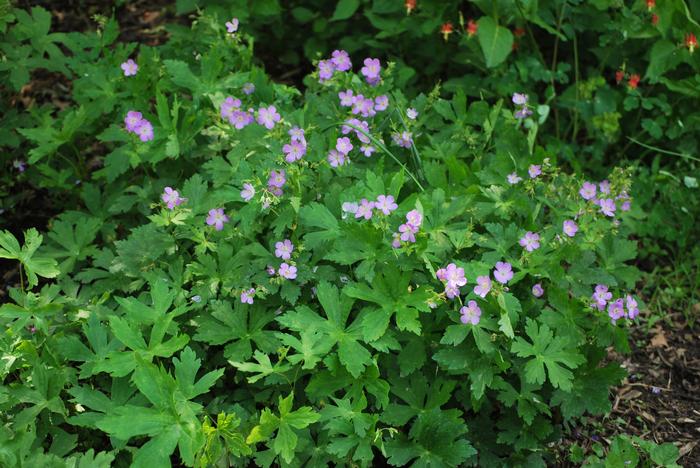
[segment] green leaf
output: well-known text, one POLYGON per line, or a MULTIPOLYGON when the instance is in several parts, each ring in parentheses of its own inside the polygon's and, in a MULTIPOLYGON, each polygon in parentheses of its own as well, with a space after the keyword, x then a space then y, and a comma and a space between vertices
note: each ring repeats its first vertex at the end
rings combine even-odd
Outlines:
POLYGON ((339 0, 337 4, 333 15, 330 21, 335 21, 348 19, 355 13, 358 8, 360 4, 360 0, 339 0))
POLYGON ((485 60, 487 67, 492 68, 502 63, 512 51, 513 37, 509 29, 499 26, 493 18, 484 15, 478 22, 478 31, 477 35, 485 60))

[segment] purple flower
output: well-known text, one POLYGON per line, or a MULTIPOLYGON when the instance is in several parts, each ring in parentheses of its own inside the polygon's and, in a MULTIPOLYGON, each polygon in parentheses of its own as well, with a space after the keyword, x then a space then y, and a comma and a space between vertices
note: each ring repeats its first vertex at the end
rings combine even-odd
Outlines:
POLYGON ((224 224, 229 221, 229 217, 224 214, 224 208, 217 208, 209 210, 206 222, 209 226, 213 225, 217 231, 223 230, 224 224))
POLYGON ((578 227, 576 223, 572 220, 565 220, 563 223, 563 233, 570 237, 574 237, 578 231, 578 227))
POLYGON ((391 244, 392 248, 397 249, 401 247, 401 242, 400 237, 398 233, 394 233, 392 238, 392 242, 391 244))
POLYGON ((254 288, 249 288, 251 289, 245 290, 241 293, 240 298, 241 303, 253 304, 254 302, 254 295, 256 291, 254 288))
POLYGON ((229 34, 233 34, 234 33, 238 30, 239 24, 239 20, 236 18, 232 18, 231 21, 226 22, 225 25, 229 34))
POLYGON ((336 145, 335 149, 339 152, 345 155, 346 155, 353 149, 353 145, 348 137, 339 137, 341 138, 337 138, 336 145))
POLYGON ((306 145, 298 141, 293 141, 289 144, 285 144, 283 147, 283 151, 285 154, 285 160, 289 163, 299 160, 305 155, 306 151, 306 145))
POLYGON ((477 286, 474 287, 473 292, 484 299, 491 289, 492 285, 491 279, 487 276, 479 276, 476 278, 477 286))
POLYGON ((352 109, 351 110, 353 114, 360 114, 364 117, 368 117, 372 116, 376 114, 374 106, 374 102, 372 99, 368 99, 361 95, 358 95, 354 100, 352 109))
POLYGON ((138 70, 138 66, 136 62, 132 59, 128 59, 128 60, 120 65, 121 69, 123 70, 124 76, 132 76, 136 75, 138 70))
POLYGON ((413 243, 416 242, 415 234, 416 234, 419 228, 410 224, 406 223, 407 224, 401 224, 398 229, 400 233, 400 239, 405 242, 409 242, 413 243))
POLYGON ((660 394, 661 392, 661 388, 654 386, 652 386, 651 391, 652 393, 656 394, 660 394))
POLYGON ((136 111, 129 111, 126 116, 124 120, 126 128, 128 132, 135 132, 141 123, 143 119, 142 114, 136 111))
POLYGON ((448 285, 456 287, 460 287, 466 285, 467 281, 464 269, 460 267, 453 263, 451 263, 447 265, 447 267, 438 269, 436 273, 436 277, 441 281, 448 285))
POLYGON ((413 108, 409 108, 406 110, 406 114, 409 119, 414 120, 417 118, 418 114, 418 112, 413 108))
POLYGON ((357 212, 358 208, 358 203, 354 202, 344 202, 341 207, 341 208, 343 212, 343 218, 344 220, 348 213, 350 214, 354 214, 357 212))
POLYGON ((303 144, 306 145, 305 135, 305 131, 297 126, 292 127, 288 132, 289 137, 290 136, 292 142, 298 142, 303 144))
POLYGON ((515 112, 514 117, 521 120, 526 118, 531 115, 532 115, 533 112, 527 107, 522 107, 515 112))
POLYGON ((407 148, 411 148, 413 142, 412 137, 412 132, 404 131, 400 133, 393 133, 392 138, 395 144, 401 147, 407 148))
POLYGON ((165 187, 164 192, 161 197, 162 201, 165 202, 168 209, 173 210, 175 206, 178 206, 186 201, 186 199, 179 196, 179 192, 175 190, 170 187, 165 187))
POLYGON ((607 303, 612 297, 612 293, 608 291, 608 287, 606 285, 598 284, 595 288, 592 298, 594 302, 594 306, 599 310, 604 310, 607 303))
POLYGON ((415 227, 416 228, 420 227, 422 223, 422 218, 423 220, 421 213, 417 210, 410 210, 406 215, 406 219, 408 224, 415 227))
POLYGON ((349 89, 344 92, 342 91, 338 93, 338 95, 340 99, 340 105, 343 107, 350 107, 354 104, 355 98, 352 90, 349 89))
POLYGON ((615 215, 616 207, 615 203, 613 199, 608 198, 606 199, 600 199, 599 204, 600 208, 600 212, 602 212, 605 216, 612 217, 615 215))
POLYGON ((297 270, 296 266, 289 265, 286 263, 282 263, 279 268, 278 272, 279 276, 288 279, 295 279, 297 276, 297 270))
POLYGON ((611 319, 613 324, 618 320, 625 316, 624 304, 623 299, 618 299, 610 303, 608 307, 608 314, 611 319))
POLYGON ((275 256, 282 259, 287 260, 291 259, 291 254, 294 248, 293 243, 288 239, 278 242, 276 242, 275 247, 275 256))
POLYGON ((371 219, 373 215, 373 208, 375 207, 375 203, 363 198, 360 202, 359 206, 355 214, 355 218, 358 219, 363 217, 367 220, 371 219))
POLYGON ((135 130, 135 132, 139 137, 142 142, 145 142, 153 140, 154 136, 153 128, 151 123, 144 118, 135 130))
POLYGON ((494 274, 495 279, 502 284, 506 284, 512 279, 514 275, 511 264, 506 262, 497 262, 495 267, 494 274))
POLYGON ((479 323, 482 311, 474 300, 470 300, 467 306, 463 306, 460 310, 461 316, 460 321, 465 324, 471 323, 472 325, 476 325, 479 323))
POLYGON ((597 187, 595 184, 585 181, 582 186, 579 193, 585 200, 590 200, 596 197, 597 187))
POLYGON ((239 130, 245 127, 254 121, 254 118, 252 114, 248 112, 239 110, 235 110, 229 117, 229 121, 235 128, 239 130))
POLYGON ((526 251, 531 252, 539 248, 540 246, 540 238, 539 234, 528 231, 519 241, 520 245, 525 248, 526 251))
POLYGON ((631 296, 627 295, 625 299, 627 311, 627 316, 629 319, 633 319, 637 317, 639 313, 638 304, 636 300, 631 296))
POLYGON ((334 149, 331 149, 327 156, 327 159, 331 167, 338 168, 336 167, 342 166, 346 164, 346 160, 349 161, 349 158, 346 158, 346 155, 334 149))
POLYGON ((507 180, 509 184, 514 185, 522 181, 522 178, 518 176, 516 172, 513 172, 507 176, 507 180))
POLYGON ((527 105, 528 101, 528 97, 526 94, 518 93, 514 93, 512 97, 512 103, 519 106, 523 106, 527 105))
POLYGON ((259 108, 258 113, 257 122, 261 125, 265 126, 269 130, 274 128, 276 122, 280 122, 281 118, 274 105, 270 105, 269 107, 265 108, 263 107, 259 108))
POLYGON ((528 172, 531 179, 533 179, 537 177, 542 173, 540 165, 530 165, 528 169, 528 172))
POLYGON ((399 207, 395 202, 394 197, 390 195, 379 195, 375 203, 375 207, 379 210, 385 215, 389 215, 393 211, 399 207))
POLYGON ((381 66, 379 59, 367 58, 363 61, 364 65, 361 69, 361 73, 365 78, 367 82, 371 85, 375 85, 379 82, 380 78, 381 66))
POLYGON ((330 79, 334 75, 335 68, 331 60, 320 60, 318 64, 319 74, 319 82, 324 82, 330 79))
POLYGON ((536 283, 532 288, 532 293, 535 297, 539 298, 540 297, 544 294, 544 291, 540 283, 536 283))
POLYGON ((234 110, 239 110, 241 105, 241 101, 233 97, 229 96, 224 100, 220 106, 220 113, 221 117, 230 121, 232 117, 234 110))
POLYGON ((273 187, 282 188, 286 182, 286 174, 284 170, 275 171, 277 170, 272 170, 269 177, 268 181, 268 185, 273 187))
POLYGON ((371 156, 376 150, 377 149, 373 146, 369 145, 361 145, 360 150, 365 157, 371 157, 371 156))
POLYGON ((248 82, 243 85, 242 90, 244 94, 249 95, 255 92, 255 85, 252 83, 248 82))
POLYGON ((275 275, 276 271, 274 267, 270 265, 267 265, 266 270, 267 274, 270 276, 271 276, 275 275))
POLYGON ((332 56, 331 61, 334 66, 336 70, 343 72, 351 69, 352 65, 350 58, 348 54, 345 50, 336 50, 332 52, 332 56))
POLYGON ((603 194, 609 194, 610 192, 610 182, 607 180, 603 180, 598 184, 600 192, 603 194))
MULTIPOLYGON (((13 163, 13 167, 19 171, 21 173, 23 173, 26 169, 27 164, 25 161, 21 160, 14 160, 13 163)), ((3 212, 1 211, 0 211, 1 214, 3 212)))
POLYGON ((375 102, 374 109, 377 111, 383 111, 387 109, 389 104, 389 100, 388 96, 384 95, 382 95, 375 98, 375 102))
POLYGON ((254 196, 256 192, 255 189, 252 184, 248 183, 244 183, 243 185, 243 189, 241 190, 240 194, 244 201, 249 202, 254 196))

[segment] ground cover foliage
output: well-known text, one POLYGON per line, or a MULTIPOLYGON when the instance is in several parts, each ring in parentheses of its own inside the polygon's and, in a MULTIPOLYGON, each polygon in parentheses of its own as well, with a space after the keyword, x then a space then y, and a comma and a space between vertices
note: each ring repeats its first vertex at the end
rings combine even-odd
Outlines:
MULTIPOLYGON (((168 29, 168 41, 157 47, 117 41, 120 25, 112 18, 97 15, 93 32, 52 33, 52 13, 42 8, 0 10, 4 113, 1 121, 3 217, 21 209, 26 191, 43 196, 51 208, 47 224, 3 225, 0 248, 11 284, 0 310, 2 359, 0 367, 0 463, 9 466, 405 466, 537 466, 562 462, 554 445, 584 417, 610 413, 609 390, 627 375, 608 352, 629 353, 628 329, 645 309, 636 260, 668 252, 686 256, 696 234, 690 214, 697 211, 695 167, 697 111, 688 97, 697 95, 696 21, 684 2, 513 4, 521 11, 475 2, 481 16, 461 21, 457 2, 337 2, 325 18, 313 2, 296 4, 289 17, 315 28, 302 47, 314 64, 301 89, 272 80, 254 56, 262 27, 289 32, 291 25, 275 26, 281 5, 264 0, 255 4, 177 2, 176 14, 204 9, 168 29), (545 63, 532 30, 546 32, 582 54, 612 54, 597 71, 562 60, 545 63), (23 106, 15 100, 37 71, 53 73, 71 98, 23 106), (376 37, 354 40, 339 37, 367 19, 378 31, 376 37), (395 36, 417 59, 387 62, 395 36), (558 19, 565 8, 575 13, 582 36, 558 19), (622 33, 627 47, 607 48, 622 33), (415 41, 440 52, 431 57, 415 41), (669 202, 655 204, 657 190, 669 202)), ((608 447, 572 448, 569 461, 594 466, 677 466, 678 447, 620 435, 608 447)))

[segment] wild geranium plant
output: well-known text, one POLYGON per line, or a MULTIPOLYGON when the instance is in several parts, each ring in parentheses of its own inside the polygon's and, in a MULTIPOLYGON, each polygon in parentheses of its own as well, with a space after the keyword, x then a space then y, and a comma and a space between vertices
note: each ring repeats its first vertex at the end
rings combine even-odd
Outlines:
POLYGON ((119 47, 88 67, 114 79, 110 106, 98 92, 79 95, 80 108, 101 110, 90 118, 106 156, 78 187, 82 202, 52 221, 44 248, 37 231, 27 231, 24 248, 8 233, 1 235, 0 257, 20 261, 28 278, 27 287, 11 290, 11 302, 0 307, 3 359, 0 363, 0 461, 11 466, 48 466, 65 457, 83 466, 360 466, 392 465, 447 466, 544 463, 547 444, 558 440, 561 425, 609 410, 608 389, 625 375, 617 363, 603 363, 608 346, 626 349, 626 326, 637 316, 641 301, 633 293, 638 271, 626 263, 635 257, 635 242, 627 239, 627 209, 634 203, 628 171, 616 168, 605 181, 592 181, 558 167, 557 154, 539 145, 522 121, 535 95, 468 101, 461 92, 448 102, 434 93, 409 101, 395 85, 395 66, 372 57, 355 57, 340 48, 318 63, 313 86, 305 93, 274 83, 250 63, 244 23, 199 16, 188 36, 177 35, 162 49, 119 47), (186 47, 182 37, 198 37, 186 47))

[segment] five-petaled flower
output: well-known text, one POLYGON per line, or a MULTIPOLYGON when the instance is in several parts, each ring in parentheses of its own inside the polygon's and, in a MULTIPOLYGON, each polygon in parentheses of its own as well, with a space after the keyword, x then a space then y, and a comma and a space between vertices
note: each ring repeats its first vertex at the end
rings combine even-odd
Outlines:
POLYGON ((290 279, 295 279, 297 276, 297 266, 290 265, 285 262, 283 262, 280 266, 278 270, 278 275, 283 278, 290 279))
POLYGON ((281 118, 274 105, 271 105, 266 108, 262 107, 258 110, 257 122, 261 125, 265 126, 269 130, 274 128, 276 122, 280 122, 281 118))
POLYGON ((460 319, 462 323, 466 324, 471 323, 472 325, 476 325, 479 323, 482 312, 475 300, 470 300, 467 304, 467 306, 463 306, 460 310, 461 315, 460 319))
POLYGON ((609 198, 604 199, 599 200, 600 211, 606 216, 611 217, 615 216, 616 206, 614 200, 609 198))
POLYGON ((539 283, 535 283, 537 284, 533 285, 532 290, 531 290, 533 295, 538 298, 540 297, 544 294, 544 290, 541 284, 539 283))
POLYGON ((332 54, 331 62, 336 70, 341 72, 350 70, 352 66, 350 58, 348 54, 345 50, 334 50, 332 54))
POLYGON ((284 260, 289 260, 293 251, 294 247, 292 243, 288 238, 282 241, 276 242, 275 247, 275 256, 284 260))
POLYGON ((241 293, 240 298, 241 303, 253 304, 254 302, 254 296, 256 291, 255 288, 251 288, 247 290, 245 290, 241 293))
POLYGON ((361 69, 361 73, 365 78, 368 84, 375 85, 380 81, 381 65, 379 59, 373 58, 367 58, 363 61, 364 65, 361 69))
POLYGON ((611 319, 613 324, 615 324, 617 320, 622 319, 625 315, 624 304, 623 299, 617 299, 617 300, 610 302, 608 306, 608 314, 611 319))
POLYGON ((136 75, 138 70, 138 66, 136 62, 132 59, 128 59, 128 60, 120 65, 121 69, 123 70, 124 76, 132 76, 136 75))
POLYGON ((363 217, 367 220, 371 219, 373 215, 373 211, 372 211, 375 206, 375 202, 366 200, 364 197, 361 201, 355 214, 355 218, 363 218, 363 217))
POLYGON ((413 108, 408 108, 406 111, 406 115, 409 119, 414 120, 417 118, 418 114, 418 112, 413 108))
POLYGON ((251 200, 254 196, 256 192, 254 187, 252 184, 248 183, 244 183, 243 185, 243 189, 241 190, 240 194, 243 200, 247 202, 251 200))
POLYGON ((520 245, 525 248, 526 251, 531 252, 539 248, 540 246, 540 238, 539 234, 528 231, 519 241, 520 245))
POLYGON ((283 151, 285 154, 285 159, 289 164, 301 159, 305 155, 306 151, 306 146, 304 143, 297 141, 291 141, 291 142, 283 146, 283 151))
POLYGON ((495 279, 502 284, 506 284, 513 278, 514 274, 512 270, 512 265, 507 262, 497 262, 495 267, 494 274, 495 279))
POLYGON ((235 33, 238 29, 239 25, 239 20, 236 18, 232 18, 231 20, 225 23, 226 28, 228 33, 231 34, 235 33))
POLYGON ((531 179, 533 179, 537 177, 542 174, 541 165, 536 165, 532 164, 534 165, 530 165, 528 169, 528 173, 531 179))
POLYGON ((474 287, 473 292, 482 298, 485 298, 490 291, 492 286, 492 281, 488 275, 481 276, 477 276, 476 281, 477 285, 474 287))
POLYGON ((445 293, 447 298, 452 299, 460 295, 460 291, 459 288, 467 284, 467 280, 465 274, 464 269, 455 265, 454 263, 449 263, 447 267, 438 269, 435 277, 445 284, 445 293))
POLYGON ((381 211, 385 215, 389 215, 390 213, 398 208, 398 206, 395 202, 394 197, 390 195, 379 195, 375 203, 375 208, 381 211))
POLYGON ((337 138, 336 145, 335 149, 339 152, 345 155, 346 155, 353 149, 353 145, 348 137, 339 137, 341 138, 337 138))
POLYGON ((508 183, 512 185, 514 185, 522 181, 522 178, 518 176, 516 172, 515 172, 508 174, 507 179, 508 183))
POLYGON ((607 303, 612 297, 612 293, 608 291, 608 286, 602 284, 598 284, 595 288, 594 292, 592 296, 593 301, 593 305, 599 310, 604 310, 607 303))
POLYGON ((578 231, 578 227, 576 223, 572 220, 565 220, 563 223, 563 232, 569 237, 574 237, 578 231))
POLYGON ((166 205, 168 209, 173 210, 177 206, 178 206, 186 201, 186 199, 181 197, 178 191, 173 189, 169 186, 164 188, 164 192, 161 197, 162 201, 167 204, 166 205))
POLYGON ((210 210, 206 219, 206 223, 211 226, 213 225, 217 231, 223 230, 224 224, 228 222, 229 218, 224 212, 224 208, 216 208, 210 210))

